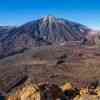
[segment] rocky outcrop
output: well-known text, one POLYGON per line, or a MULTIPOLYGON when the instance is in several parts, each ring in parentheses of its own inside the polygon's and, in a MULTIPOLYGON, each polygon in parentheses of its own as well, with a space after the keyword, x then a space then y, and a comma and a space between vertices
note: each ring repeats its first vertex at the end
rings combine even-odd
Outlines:
POLYGON ((88 88, 80 88, 79 90, 74 87, 73 86, 72 84, 68 83, 64 84, 66 85, 60 87, 54 84, 43 84, 37 85, 29 84, 22 88, 23 89, 18 89, 14 95, 15 96, 9 96, 5 99, 10 100, 100 100, 100 87, 97 87, 97 88, 90 91, 90 89, 88 88))

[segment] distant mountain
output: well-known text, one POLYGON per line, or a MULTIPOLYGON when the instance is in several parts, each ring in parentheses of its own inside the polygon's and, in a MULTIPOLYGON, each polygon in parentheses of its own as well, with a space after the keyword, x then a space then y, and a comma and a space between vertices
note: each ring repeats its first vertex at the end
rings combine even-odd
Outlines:
POLYGON ((6 27, 1 27, 0 30, 0 55, 3 56, 4 56, 13 52, 19 51, 24 49, 36 46, 48 45, 55 44, 59 44, 64 43, 68 41, 80 41, 85 38, 90 30, 89 28, 85 26, 78 23, 77 23, 63 19, 57 18, 53 16, 48 16, 41 18, 41 19, 29 22, 21 26, 12 28, 6 27), (3 36, 2 34, 3 32, 3 36))
POLYGON ((10 30, 11 30, 15 27, 5 26, 0 26, 0 40, 7 36, 10 30))
POLYGON ((92 45, 90 46, 94 45, 97 46, 98 45, 99 47, 100 43, 100 31, 94 30, 90 30, 87 35, 86 35, 84 39, 82 39, 81 44, 84 45, 92 45))

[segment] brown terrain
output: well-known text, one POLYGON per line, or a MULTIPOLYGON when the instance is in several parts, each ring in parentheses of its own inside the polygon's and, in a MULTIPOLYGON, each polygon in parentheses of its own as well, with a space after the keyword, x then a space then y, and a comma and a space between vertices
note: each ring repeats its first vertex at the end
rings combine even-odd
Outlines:
POLYGON ((2 60, 0 60, 0 90, 1 94, 4 94, 15 93, 13 92, 17 90, 15 89, 22 87, 25 83, 30 82, 34 84, 44 83, 48 82, 50 84, 55 84, 59 86, 61 86, 65 83, 68 82, 72 83, 74 87, 78 89, 90 87, 96 87, 100 85, 100 60, 99 62, 100 56, 100 48, 99 48, 92 46, 81 46, 77 43, 70 42, 65 45, 61 46, 53 45, 51 46, 47 46, 39 47, 29 49, 22 53, 16 54, 17 55, 7 57, 2 60))

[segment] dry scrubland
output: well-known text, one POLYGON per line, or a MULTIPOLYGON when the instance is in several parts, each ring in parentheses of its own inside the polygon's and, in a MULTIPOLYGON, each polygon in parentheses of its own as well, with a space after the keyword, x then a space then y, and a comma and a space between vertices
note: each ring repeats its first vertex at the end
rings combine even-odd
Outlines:
MULTIPOLYGON (((84 47, 74 44, 67 44, 63 46, 52 45, 54 46, 47 46, 32 48, 23 52, 24 53, 15 54, 17 55, 7 57, 1 60, 0 61, 0 90, 1 94, 7 94, 11 93, 11 94, 15 93, 17 89, 23 87, 26 82, 30 83, 30 82, 34 84, 46 83, 47 82, 50 84, 56 84, 58 87, 63 85, 64 83, 68 82, 74 85, 72 86, 80 90, 82 88, 87 88, 87 87, 91 88, 91 87, 95 88, 99 86, 100 84, 100 48, 90 47, 84 47)), ((78 99, 81 100, 86 100, 88 99, 78 99)), ((79 100, 77 99, 76 99, 74 100, 79 100)), ((89 100, 93 100, 91 99, 90 99, 89 100)))

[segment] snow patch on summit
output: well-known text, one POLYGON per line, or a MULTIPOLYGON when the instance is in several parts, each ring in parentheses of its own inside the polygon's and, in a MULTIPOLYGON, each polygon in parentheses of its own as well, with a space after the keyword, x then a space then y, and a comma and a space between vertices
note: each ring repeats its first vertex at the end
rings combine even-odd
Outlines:
POLYGON ((43 18, 43 22, 47 21, 48 19, 49 23, 56 22, 56 18, 53 16, 46 16, 43 18))

